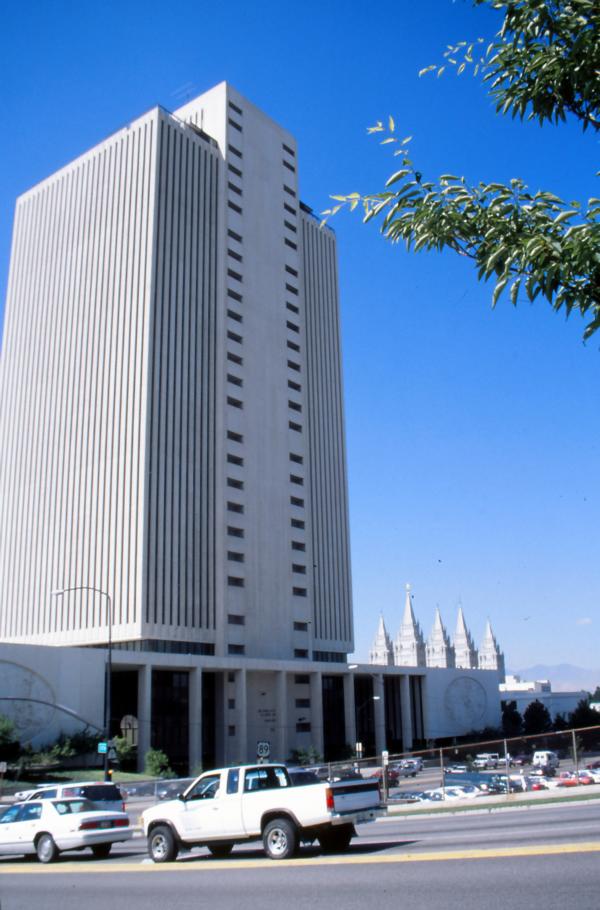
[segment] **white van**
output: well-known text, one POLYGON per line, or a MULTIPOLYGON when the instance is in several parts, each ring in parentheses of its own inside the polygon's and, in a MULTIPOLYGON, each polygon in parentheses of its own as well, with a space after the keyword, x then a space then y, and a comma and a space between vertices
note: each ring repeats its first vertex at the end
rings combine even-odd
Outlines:
POLYGON ((558 756, 555 752, 547 750, 535 751, 534 753, 531 766, 546 769, 551 769, 553 770, 559 766, 559 760, 558 756))

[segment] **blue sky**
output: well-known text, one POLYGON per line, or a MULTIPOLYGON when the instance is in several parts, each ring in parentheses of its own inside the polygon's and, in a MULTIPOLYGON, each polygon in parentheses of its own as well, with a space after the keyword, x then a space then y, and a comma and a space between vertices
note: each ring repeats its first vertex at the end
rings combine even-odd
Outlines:
MULTIPOLYGON (((451 255, 409 254, 382 241, 375 226, 362 227, 359 218, 341 214, 333 222, 339 245, 357 655, 366 656, 381 611, 393 636, 398 631, 406 582, 412 583, 416 614, 428 634, 436 604, 452 632, 459 601, 477 642, 489 616, 510 667, 563 662, 600 667, 598 514, 600 338, 582 345, 583 320, 555 315, 546 303, 490 306, 491 288, 479 285, 469 264, 451 255)), ((270 2, 216 4, 183 0, 85 4, 60 0, 20 4, 7 2, 0 42, 3 142, 0 147, 0 302, 4 303, 15 197, 156 103, 172 109, 225 78, 298 138, 301 196, 319 212, 328 206, 330 193, 377 190, 395 167, 392 156, 366 135, 366 127, 392 113, 403 135, 412 134, 411 154, 426 178, 445 172, 463 174, 471 181, 524 178, 533 190, 544 187, 573 200, 599 194, 597 138, 571 125, 557 129, 499 119, 479 83, 466 75, 418 78, 418 69, 440 60, 447 42, 493 34, 497 20, 491 12, 448 0, 381 0, 357 5, 309 0, 293 5, 270 2)))

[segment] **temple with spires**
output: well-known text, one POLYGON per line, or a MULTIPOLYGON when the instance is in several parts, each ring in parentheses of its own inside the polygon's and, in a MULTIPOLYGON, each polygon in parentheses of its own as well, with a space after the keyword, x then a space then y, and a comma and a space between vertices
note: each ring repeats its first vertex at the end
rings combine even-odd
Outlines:
POLYGON ((463 609, 459 606, 455 631, 452 641, 444 625, 439 608, 436 606, 433 625, 429 637, 425 640, 421 627, 414 614, 410 585, 407 584, 404 610, 398 633, 393 645, 382 614, 380 616, 377 631, 369 656, 369 663, 375 665, 407 667, 450 668, 471 670, 478 669, 504 673, 504 656, 498 645, 488 618, 483 637, 479 651, 475 646, 473 638, 466 625, 463 609))

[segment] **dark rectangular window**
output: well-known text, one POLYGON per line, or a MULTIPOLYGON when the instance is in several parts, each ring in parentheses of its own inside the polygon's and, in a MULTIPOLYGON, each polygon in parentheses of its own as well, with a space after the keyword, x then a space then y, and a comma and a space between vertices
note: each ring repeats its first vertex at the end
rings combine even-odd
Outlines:
POLYGON ((233 192, 240 196, 244 195, 243 194, 242 188, 238 187, 237 185, 230 181, 228 183, 228 188, 233 192))
POLYGON ((243 212, 242 208, 232 201, 230 199, 228 202, 228 207, 232 210, 241 215, 243 212))
POLYGON ((284 209, 291 214, 295 216, 297 213, 296 209, 292 206, 285 202, 284 203, 284 209))
POLYGON ((243 443, 244 439, 243 435, 231 430, 227 430, 227 437, 228 439, 239 443, 243 443))
POLYGON ((290 474, 290 482, 291 482, 297 485, 304 485, 304 479, 301 477, 297 475, 290 474))
POLYGON ((302 464, 304 463, 304 459, 301 455, 294 453, 290 453, 289 456, 290 461, 291 461, 298 464, 302 464))
POLYGON ((227 404, 231 406, 239 409, 243 409, 243 403, 242 401, 231 396, 227 396, 227 404))
POLYGON ((289 399, 288 404, 289 408, 297 412, 301 412, 302 411, 302 407, 300 403, 290 400, 289 399))
POLYGON ((293 587, 293 591, 292 592, 294 596, 306 597, 307 595, 307 589, 302 587, 293 587))
POLYGON ((298 392, 301 392, 302 388, 300 384, 292 380, 288 380, 288 388, 289 388, 298 392))
POLYGON ((243 240, 243 239, 241 235, 231 229, 228 229, 228 236, 232 239, 242 244, 243 240))
POLYGON ((287 342, 287 346, 289 349, 294 351, 298 353, 300 352, 300 346, 296 343, 289 340, 287 342))
POLYGON ((227 480, 227 486, 231 488, 240 489, 244 489, 244 481, 234 478, 228 477, 227 480))
POLYGON ((228 576, 227 580, 228 586, 235 587, 244 587, 244 579, 240 577, 232 576, 228 576))
POLYGON ((229 613, 228 616, 228 624, 233 625, 245 625, 245 616, 239 614, 235 614, 229 613))
POLYGON ((244 460, 242 457, 228 453, 227 456, 227 462, 239 466, 243 466, 244 460))
POLYGON ((235 175, 240 178, 243 178, 243 172, 238 168, 231 163, 229 163, 228 166, 228 170, 235 175))
POLYGON ((291 331, 296 332, 294 333, 299 333, 300 329, 299 326, 292 322, 288 320, 287 322, 286 320, 286 327, 291 331))
POLYGON ((232 278, 234 280, 241 282, 242 280, 242 275, 239 273, 233 270, 228 268, 227 273, 228 277, 232 278))
POLYGON ((236 726, 234 725, 228 725, 228 736, 232 737, 236 735, 236 726))
POLYGON ((228 536, 238 538, 244 538, 245 534, 244 529, 238 528, 231 526, 227 526, 227 532, 228 536))
POLYGON ((227 381, 232 384, 238 387, 243 387, 243 379, 237 376, 227 373, 227 381))
POLYGON ((228 672, 227 677, 229 683, 234 683, 235 681, 235 672, 228 672))
POLYGON ((295 233, 297 232, 297 229, 295 225, 290 222, 286 220, 284 220, 284 226, 290 230, 291 231, 295 233))
MULTIPOLYGON (((311 702, 309 698, 296 698, 295 701, 295 708, 310 708, 311 702)), ((306 623, 300 624, 297 625, 304 625, 306 628, 306 623)), ((294 627, 296 627, 297 623, 294 623, 294 627)))
POLYGON ((289 421, 288 425, 290 429, 296 432, 302 432, 302 426, 292 421, 289 421))
POLYGON ((228 144, 228 150, 237 157, 241 159, 243 156, 242 152, 235 147, 231 144, 228 144))
POLYGON ((304 499, 298 497, 292 496, 290 498, 290 504, 293 506, 300 507, 304 507, 304 499))
POLYGON ((297 244, 295 243, 291 240, 287 238, 284 238, 284 243, 289 247, 294 250, 297 250, 297 244))
POLYGON ((231 319, 239 323, 243 322, 243 316, 235 311, 227 309, 227 316, 231 319))
POLYGON ((243 363, 243 358, 240 356, 231 352, 227 352, 227 358, 229 361, 241 366, 243 363))
POLYGON ((285 267, 285 271, 295 277, 298 277, 298 271, 287 264, 285 267))
MULTIPOLYGON (((300 721, 296 723, 296 732, 303 732, 307 733, 311 732, 311 724, 308 722, 300 722, 300 721)), ((299 653, 294 655, 297 657, 301 657, 308 656, 308 652, 305 652, 305 654, 299 653)))
POLYGON ((295 674, 294 679, 294 683, 297 685, 310 685, 310 678, 308 674, 295 674))
POLYGON ((228 655, 245 655, 245 646, 237 644, 228 644, 228 655))
POLYGON ((236 104, 231 101, 228 102, 230 109, 241 116, 243 113, 242 109, 237 106, 236 104))
POLYGON ((293 550, 301 551, 305 551, 306 549, 306 544, 302 542, 298 541, 291 541, 291 546, 293 550))
POLYGON ((230 710, 234 710, 236 706, 235 698, 229 698, 228 701, 228 709, 230 710))
POLYGON ((230 125, 235 129, 240 132, 242 132, 242 126, 233 119, 233 118, 229 117, 228 120, 229 125, 230 125))
POLYGON ((308 650, 306 649, 295 649, 294 652, 294 657, 297 658, 307 658, 308 656, 308 650))
POLYGON ((228 297, 238 302, 243 303, 243 295, 238 292, 228 287, 227 292, 228 297))
POLYGON ((289 195, 295 198, 296 194, 294 190, 290 187, 284 184, 283 186, 284 192, 285 192, 289 195))
POLYGON ((285 286, 287 291, 295 295, 298 295, 298 289, 288 283, 287 282, 285 286))
POLYGON ((284 166, 292 172, 295 173, 295 167, 288 162, 284 159, 282 159, 282 162, 284 166))
POLYGON ((236 551, 227 551, 227 560, 234 562, 243 563, 245 560, 244 554, 240 552, 236 551))
POLYGON ((228 248, 228 255, 233 259, 236 261, 240 262, 244 261, 242 255, 233 250, 228 248))
POLYGON ((287 363, 288 368, 289 368, 295 371, 300 372, 302 367, 298 364, 292 361, 288 360, 287 363))
POLYGON ((227 510, 231 512, 238 513, 244 513, 244 504, 228 501, 227 504, 227 510))
POLYGON ((295 157, 295 150, 284 143, 282 143, 282 146, 283 150, 293 157, 295 157))
POLYGON ((242 344, 243 340, 242 336, 239 335, 231 331, 227 331, 227 337, 228 339, 237 343, 242 344))
POLYGON ((286 308, 290 311, 298 315, 300 311, 298 306, 290 302, 286 302, 286 308))
POLYGON ((299 564, 294 564, 293 563, 292 568, 293 573, 298 574, 306 574, 306 566, 299 564))
POLYGON ((293 528, 300 529, 304 529, 305 527, 305 521, 300 519, 292 518, 291 521, 291 525, 293 528))

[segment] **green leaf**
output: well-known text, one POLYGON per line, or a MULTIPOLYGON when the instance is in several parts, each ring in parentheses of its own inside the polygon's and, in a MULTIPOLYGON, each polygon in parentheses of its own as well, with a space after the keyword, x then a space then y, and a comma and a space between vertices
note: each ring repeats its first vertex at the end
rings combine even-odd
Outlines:
POLYGON ((502 277, 497 283, 494 290, 492 298, 492 307, 496 306, 498 299, 508 281, 508 277, 502 277))

